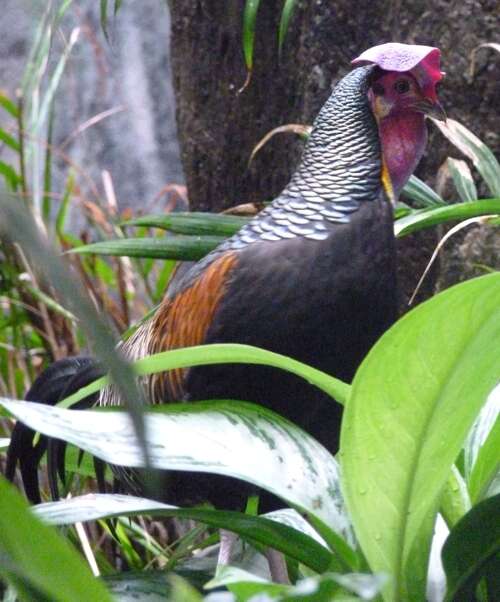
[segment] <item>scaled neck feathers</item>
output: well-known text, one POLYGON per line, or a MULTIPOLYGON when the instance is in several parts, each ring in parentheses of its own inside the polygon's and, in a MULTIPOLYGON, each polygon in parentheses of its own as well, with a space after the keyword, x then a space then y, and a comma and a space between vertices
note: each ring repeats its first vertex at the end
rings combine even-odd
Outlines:
POLYGON ((280 240, 299 236, 314 240, 323 240, 328 237, 333 225, 350 222, 350 215, 359 209, 361 202, 379 199, 382 187, 381 181, 382 161, 377 125, 370 108, 367 96, 372 65, 355 69, 339 82, 316 119, 299 167, 286 188, 269 206, 229 241, 227 248, 238 249, 257 240, 280 240))
MULTIPOLYGON (((360 202, 377 198, 380 190, 381 152, 377 125, 370 108, 367 96, 370 72, 374 69, 370 66, 356 69, 343 78, 337 85, 316 119, 299 167, 281 196, 291 198, 303 199, 305 206, 314 211, 318 211, 328 220, 343 222, 349 221, 349 214, 357 210, 360 202)), ((294 208, 294 201, 289 204, 294 208)))

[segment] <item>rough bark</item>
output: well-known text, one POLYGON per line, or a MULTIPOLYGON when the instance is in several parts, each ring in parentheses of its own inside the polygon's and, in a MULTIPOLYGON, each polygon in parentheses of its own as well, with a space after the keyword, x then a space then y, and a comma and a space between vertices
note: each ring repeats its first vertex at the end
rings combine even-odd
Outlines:
MULTIPOLYGON (((495 105, 500 97, 500 61, 489 51, 479 52, 475 77, 470 76, 470 53, 480 43, 494 40, 500 14, 498 3, 493 0, 446 1, 368 0, 353 3, 349 0, 301 0, 294 15, 280 62, 277 50, 277 26, 284 0, 262 2, 258 13, 255 40, 255 67, 251 84, 240 94, 236 93, 246 77, 241 48, 243 0, 224 2, 217 0, 171 0, 172 24, 172 64, 177 103, 177 118, 183 165, 192 209, 219 210, 241 202, 273 198, 286 183, 300 155, 301 142, 289 136, 276 136, 257 157, 249 170, 247 164, 252 148, 271 128, 288 123, 310 123, 328 96, 334 83, 349 70, 349 61, 367 47, 389 41, 435 45, 443 50, 443 66, 447 73, 441 96, 450 116, 464 123, 498 152, 500 143, 495 105)), ((400 245, 402 286, 406 298, 413 288, 434 246, 435 236, 413 236, 400 245)), ((449 154, 458 155, 437 132, 431 131, 428 152, 416 173, 433 186, 438 167, 449 154)), ((426 283, 427 294, 432 291, 433 278, 426 283)))

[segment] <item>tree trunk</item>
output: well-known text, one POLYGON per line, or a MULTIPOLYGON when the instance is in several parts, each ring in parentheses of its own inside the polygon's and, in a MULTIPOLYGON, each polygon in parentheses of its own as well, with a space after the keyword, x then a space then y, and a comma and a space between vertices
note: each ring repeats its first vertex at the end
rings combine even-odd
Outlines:
MULTIPOLYGON (((277 135, 257 156, 249 168, 248 163, 251 152, 258 141, 273 128, 288 123, 310 123, 331 92, 332 85, 350 69, 350 60, 367 48, 390 40, 439 46, 443 53, 443 68, 448 72, 440 95, 449 114, 465 124, 497 151, 500 146, 493 100, 500 97, 500 61, 488 56, 488 51, 479 54, 480 63, 473 79, 469 73, 471 51, 481 42, 492 41, 497 30, 499 11, 497 1, 473 0, 466 2, 398 0, 364 0, 354 3, 349 0, 298 0, 280 61, 278 57, 277 34, 283 0, 261 2, 257 17, 254 54, 255 68, 250 84, 238 94, 246 75, 241 47, 244 0, 170 0, 172 21, 172 64, 177 104, 177 118, 182 160, 192 209, 217 211, 242 202, 272 199, 286 184, 300 157, 301 141, 289 135, 277 135)), ((400 245, 402 286, 406 298, 413 288, 434 246, 435 235, 410 237, 400 245)), ((437 169, 449 154, 458 155, 437 132, 431 131, 427 154, 416 172, 433 186, 437 169)), ((427 294, 432 291, 432 280, 427 282, 427 294)))

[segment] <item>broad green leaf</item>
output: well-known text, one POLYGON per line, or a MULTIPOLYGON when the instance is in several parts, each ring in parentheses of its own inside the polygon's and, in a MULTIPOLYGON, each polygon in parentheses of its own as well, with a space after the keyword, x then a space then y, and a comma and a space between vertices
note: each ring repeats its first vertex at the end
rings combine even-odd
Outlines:
POLYGON ((206 255, 225 239, 221 237, 211 236, 169 236, 158 238, 128 238, 99 242, 71 249, 70 253, 89 254, 95 254, 144 258, 169 259, 192 261, 198 260, 206 255))
POLYGON ((456 220, 464 220, 485 215, 491 215, 500 214, 500 198, 496 199, 487 199, 470 202, 453 204, 448 206, 429 209, 423 209, 396 220, 394 226, 396 237, 402 237, 426 228, 456 220))
MULTIPOLYGON (((355 555, 342 537, 351 540, 350 523, 343 511, 336 493, 339 486, 338 466, 332 455, 304 431, 266 408, 253 404, 234 401, 216 401, 191 404, 167 404, 143 413, 151 466, 158 469, 182 470, 222 474, 244 480, 269 491, 305 511, 326 525, 338 528, 338 552, 355 563, 355 555)), ((83 411, 62 409, 29 402, 11 401, 0 399, 0 403, 27 426, 48 436, 68 441, 109 463, 115 463, 118 457, 122 466, 144 467, 143 453, 137 442, 129 415, 122 411, 83 411)))
POLYGON ((403 189, 403 194, 411 199, 416 201, 425 207, 430 207, 442 205, 446 205, 446 202, 431 188, 416 176, 412 175, 403 189))
POLYGON ((369 353, 356 374, 345 413, 341 436, 341 461, 344 493, 358 539, 372 571, 389 573, 393 579, 383 595, 390 601, 424 599, 424 586, 431 533, 443 487, 468 433, 488 395, 500 378, 500 356, 497 349, 500 336, 500 274, 492 274, 460 284, 447 290, 408 313, 383 336, 369 353))
MULTIPOLYGON (((303 378, 329 395, 339 403, 345 404, 350 394, 350 385, 323 372, 286 356, 248 345, 234 344, 212 344, 162 352, 136 361, 133 365, 137 375, 148 375, 171 369, 222 363, 242 363, 266 365, 286 370, 303 378)), ((108 382, 106 378, 101 378, 81 389, 61 402, 61 407, 66 407, 101 389, 108 382)))
POLYGON ((289 23, 295 8, 296 8, 297 0, 285 0, 280 20, 278 39, 279 49, 279 53, 281 54, 286 35, 289 27, 289 23))
MULTIPOLYGON (((13 487, 0 476, 0 574, 9 581, 20 582, 24 589, 31 589, 39 592, 49 600, 56 602, 75 602, 75 600, 85 600, 91 602, 111 602, 112 598, 102 583, 95 579, 76 551, 58 534, 51 528, 43 524, 31 514, 25 501, 13 487)), ((37 597, 28 599, 37 602, 42 599, 37 597)))
POLYGON ((283 552, 315 570, 321 572, 328 569, 335 561, 331 552, 312 538, 288 526, 269 518, 252 516, 235 512, 196 508, 178 508, 155 501, 126 495, 112 494, 91 494, 64 500, 36 505, 33 510, 39 518, 50 524, 61 525, 120 516, 131 516, 142 515, 172 517, 195 520, 215 527, 228 529, 237 533, 250 542, 273 547, 283 552))
MULTIPOLYGON (((475 600, 474 591, 479 580, 484 574, 486 568, 498 577, 500 573, 500 494, 483 501, 472 509, 456 526, 450 534, 443 548, 442 555, 443 564, 447 578, 447 592, 445 600, 451 602, 458 600, 475 600)), ((494 597, 498 592, 491 592, 494 597)))
POLYGON ((451 158, 448 158, 447 163, 449 170, 461 201, 466 202, 475 201, 478 197, 476 188, 472 174, 466 162, 464 161, 451 158))
POLYGON ((230 236, 238 231, 241 227, 249 222, 250 218, 231 215, 226 215, 203 212, 177 212, 159 215, 147 215, 132 219, 121 224, 123 226, 141 226, 158 228, 170 231, 175 233, 189 235, 197 235, 230 236))
POLYGON ((452 119, 448 119, 444 122, 439 121, 432 119, 434 123, 445 137, 461 151, 466 156, 471 159, 474 165, 485 181, 492 195, 496 196, 500 196, 500 165, 492 152, 487 145, 486 145, 463 125, 452 119))

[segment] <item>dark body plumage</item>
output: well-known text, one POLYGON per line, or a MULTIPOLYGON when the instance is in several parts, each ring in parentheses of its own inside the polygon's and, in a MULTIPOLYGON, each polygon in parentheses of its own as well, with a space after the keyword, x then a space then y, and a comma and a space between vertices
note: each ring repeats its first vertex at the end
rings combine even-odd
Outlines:
MULTIPOLYGON (((374 66, 357 68, 339 83, 317 118, 299 168, 282 194, 249 224, 194 266, 183 265, 177 272, 155 317, 139 329, 123 346, 123 351, 132 359, 173 348, 205 343, 237 342, 253 345, 293 357, 349 382, 371 345, 396 318, 397 300, 392 209, 381 184, 382 162, 377 126, 366 97, 374 66)), ((307 430, 333 452, 337 451, 341 408, 317 389, 294 376, 276 369, 244 365, 223 365, 168 372, 145 380, 146 397, 153 403, 216 398, 253 401, 278 412, 307 430)), ((164 498, 173 503, 194 503, 206 500, 225 508, 241 508, 249 489, 227 478, 183 473, 169 473, 164 498)), ((99 403, 106 405, 120 403, 116 392, 111 386, 101 394, 99 403)))

